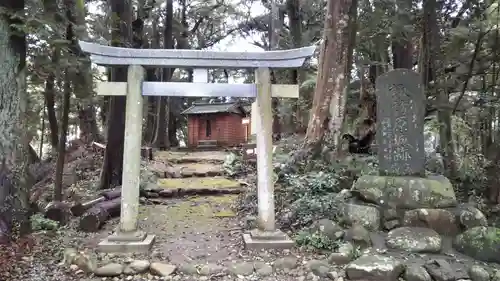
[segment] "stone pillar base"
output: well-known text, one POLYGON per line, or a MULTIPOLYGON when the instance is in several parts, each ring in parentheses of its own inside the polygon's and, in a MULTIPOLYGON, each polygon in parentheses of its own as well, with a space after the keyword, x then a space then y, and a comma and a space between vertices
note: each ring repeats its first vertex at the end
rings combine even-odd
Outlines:
POLYGON ((288 237, 288 235, 280 230, 277 230, 273 232, 267 232, 255 229, 247 233, 243 234, 243 237, 246 249, 288 249, 294 247, 295 244, 293 240, 288 237))
POLYGON ((147 253, 150 251, 155 239, 155 235, 148 235, 140 230, 136 232, 128 233, 118 232, 109 236, 98 244, 98 250, 102 252, 111 253, 147 253))

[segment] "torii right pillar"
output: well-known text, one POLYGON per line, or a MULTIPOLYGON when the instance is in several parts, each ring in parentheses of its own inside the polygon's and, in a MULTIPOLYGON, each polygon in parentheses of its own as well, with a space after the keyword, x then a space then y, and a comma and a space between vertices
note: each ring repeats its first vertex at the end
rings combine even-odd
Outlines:
POLYGON ((269 68, 258 68, 255 72, 257 90, 256 107, 257 111, 251 113, 255 115, 257 134, 256 140, 257 148, 257 167, 258 209, 258 227, 243 235, 246 249, 290 248, 294 246, 294 242, 289 238, 287 234, 276 228, 275 217, 273 170, 272 158, 273 154, 272 131, 272 120, 273 116, 272 109, 272 90, 270 72, 269 68))

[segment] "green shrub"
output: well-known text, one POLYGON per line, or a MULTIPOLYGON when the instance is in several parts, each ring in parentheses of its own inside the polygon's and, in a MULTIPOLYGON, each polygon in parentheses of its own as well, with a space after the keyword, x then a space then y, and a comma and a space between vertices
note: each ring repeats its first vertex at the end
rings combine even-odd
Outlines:
POLYGON ((60 224, 56 221, 51 220, 43 217, 43 215, 39 214, 35 214, 30 218, 31 220, 31 226, 33 231, 50 230, 54 230, 58 229, 59 225, 60 224))
POLYGON ((311 250, 327 250, 331 251, 335 250, 338 246, 338 242, 330 238, 319 232, 314 232, 312 233, 303 229, 302 231, 298 232, 294 239, 297 245, 307 248, 311 250))
POLYGON ((301 229, 306 226, 319 219, 325 218, 336 220, 338 215, 338 211, 339 203, 336 199, 337 193, 344 189, 350 189, 353 183, 359 176, 376 172, 376 164, 372 157, 349 157, 344 160, 333 163, 327 163, 318 161, 312 165, 314 169, 303 174, 287 174, 282 178, 276 191, 276 208, 280 216, 279 221, 282 227, 293 229, 301 229))

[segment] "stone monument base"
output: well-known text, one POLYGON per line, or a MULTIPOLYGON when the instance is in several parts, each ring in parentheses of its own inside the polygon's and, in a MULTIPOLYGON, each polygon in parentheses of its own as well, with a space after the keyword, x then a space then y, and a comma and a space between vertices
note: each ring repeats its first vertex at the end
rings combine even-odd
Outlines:
POLYGON ((109 236, 98 244, 98 250, 102 252, 111 253, 147 253, 150 251, 155 239, 155 235, 148 235, 141 231, 137 231, 129 233, 118 232, 109 236))
POLYGON ((294 247, 295 244, 293 240, 288 237, 288 235, 280 230, 277 230, 273 232, 268 232, 255 229, 247 233, 243 234, 243 237, 246 249, 288 249, 294 247))
POLYGON ((452 184, 445 176, 437 175, 439 176, 416 177, 410 176, 385 176, 363 175, 353 185, 351 190, 357 193, 366 201, 375 203, 381 205, 386 205, 401 208, 445 208, 455 206, 457 202, 452 184))

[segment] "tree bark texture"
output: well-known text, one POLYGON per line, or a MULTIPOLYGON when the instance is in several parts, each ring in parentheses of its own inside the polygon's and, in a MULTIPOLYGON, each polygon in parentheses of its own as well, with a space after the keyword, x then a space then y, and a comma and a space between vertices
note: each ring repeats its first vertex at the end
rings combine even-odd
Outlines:
POLYGON ((26 137, 27 115, 26 70, 26 41, 25 34, 16 29, 14 25, 23 25, 22 21, 17 18, 11 17, 12 13, 22 13, 25 4, 23 0, 5 0, 0 2, 0 8, 8 10, 8 15, 0 15, 0 59, 2 63, 0 67, 0 187, 0 244, 5 244, 10 242, 14 225, 19 225, 21 236, 30 230, 29 217, 29 201, 28 197, 29 191, 28 165, 29 161, 27 135, 26 137))
MULTIPOLYGON (((163 150, 170 146, 175 145, 175 140, 174 143, 170 141, 170 130, 176 131, 175 123, 171 125, 171 121, 175 122, 175 116, 172 116, 172 110, 166 110, 168 105, 169 109, 173 108, 171 103, 176 99, 172 97, 157 97, 157 103, 156 107, 157 111, 157 118, 154 142, 155 147, 163 150)), ((163 49, 174 49, 173 32, 173 0, 166 0, 166 14, 164 26, 163 41, 163 49)), ((164 68, 162 71, 162 81, 166 82, 171 80, 173 69, 169 68, 164 68)))
POLYGON ((411 15, 412 4, 412 0, 397 0, 397 5, 396 9, 397 19, 396 23, 394 25, 394 31, 391 37, 392 41, 393 68, 405 68, 409 69, 413 68, 413 46, 412 42, 413 40, 412 33, 407 30, 409 26, 412 26, 411 15))
POLYGON ((439 124, 440 146, 445 168, 445 175, 452 179, 457 178, 457 166, 454 146, 452 138, 451 117, 451 109, 447 106, 449 103, 449 96, 447 90, 442 87, 431 87, 429 77, 436 77, 436 83, 434 85, 444 84, 443 77, 444 79, 443 66, 438 65, 441 53, 441 42, 439 32, 437 9, 439 7, 436 0, 429 0, 424 2, 424 11, 423 36, 422 40, 423 50, 423 55, 422 64, 424 85, 427 89, 431 89, 435 94, 439 106, 437 116, 439 124))
POLYGON ((329 118, 333 118, 329 129, 332 133, 336 134, 340 133, 343 118, 342 115, 345 104, 345 99, 343 93, 345 62, 345 47, 343 50, 344 30, 348 24, 348 12, 351 5, 351 0, 329 0, 327 4, 327 11, 325 17, 323 41, 321 46, 317 79, 310 119, 304 145, 320 143, 327 130, 329 118))
MULTIPOLYGON (((302 29, 301 0, 286 0, 286 9, 289 25, 293 48, 298 48, 303 46, 302 29)), ((293 102, 293 110, 296 114, 285 122, 286 126, 293 128, 292 131, 297 132, 302 132, 306 130, 307 122, 309 116, 308 112, 309 106, 311 103, 311 97, 303 95, 293 102)), ((295 69, 290 71, 290 84, 299 84, 306 80, 304 69, 295 69)))
MULTIPOLYGON (((126 96, 110 97, 109 105, 107 129, 107 143, 100 180, 100 188, 105 189, 121 185, 122 180, 123 164, 124 135, 126 96)), ((111 45, 125 47, 131 38, 131 28, 132 4, 130 0, 111 0, 110 3, 112 14, 116 20, 113 24, 111 45)), ((117 67, 111 70, 111 81, 120 82, 127 82, 127 67, 117 67)))
POLYGON ((121 203, 121 197, 109 201, 105 201, 97 204, 91 208, 81 217, 79 225, 80 230, 87 232, 95 232, 99 230, 108 219, 115 217, 120 215, 121 203))

